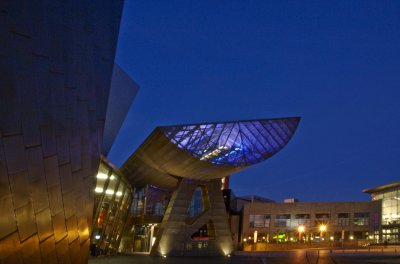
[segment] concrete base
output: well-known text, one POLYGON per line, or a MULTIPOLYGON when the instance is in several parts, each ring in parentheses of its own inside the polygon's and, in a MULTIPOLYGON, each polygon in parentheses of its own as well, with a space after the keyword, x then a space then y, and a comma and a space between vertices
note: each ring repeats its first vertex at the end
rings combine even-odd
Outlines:
POLYGON ((151 251, 151 255, 182 256, 196 256, 201 255, 206 256, 225 255, 230 254, 233 250, 233 244, 226 211, 225 206, 220 188, 221 184, 220 179, 205 181, 187 179, 181 179, 178 184, 177 188, 173 194, 167 208, 154 244, 151 251), (200 215, 195 218, 188 218, 187 214, 195 189, 200 187, 202 191, 202 196, 204 211, 200 215), (211 220, 215 230, 215 238, 208 240, 192 240, 191 235, 204 225, 209 224, 211 220))

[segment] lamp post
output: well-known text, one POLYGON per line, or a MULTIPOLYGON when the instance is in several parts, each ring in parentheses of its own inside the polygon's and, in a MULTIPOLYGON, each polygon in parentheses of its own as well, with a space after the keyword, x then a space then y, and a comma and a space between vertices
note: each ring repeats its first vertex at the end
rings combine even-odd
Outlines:
POLYGON ((305 230, 305 227, 303 225, 299 225, 301 226, 298 226, 298 231, 299 239, 298 237, 299 241, 301 241, 302 235, 302 234, 305 230))
POLYGON ((320 236, 320 240, 324 239, 322 238, 323 234, 323 231, 324 233, 327 229, 327 226, 323 224, 319 226, 320 236))

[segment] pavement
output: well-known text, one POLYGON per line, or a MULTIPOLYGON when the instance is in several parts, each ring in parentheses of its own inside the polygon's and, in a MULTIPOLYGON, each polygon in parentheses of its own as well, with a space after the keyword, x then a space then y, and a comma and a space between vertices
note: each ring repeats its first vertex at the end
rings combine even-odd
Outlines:
POLYGON ((160 257, 153 257, 145 255, 122 255, 107 257, 90 257, 89 264, 149 264, 205 264, 266 264, 362 264, 400 264, 400 255, 394 252, 387 253, 383 252, 332 252, 329 250, 291 250, 293 251, 256 252, 258 253, 239 254, 228 257, 168 257, 164 258, 160 257))

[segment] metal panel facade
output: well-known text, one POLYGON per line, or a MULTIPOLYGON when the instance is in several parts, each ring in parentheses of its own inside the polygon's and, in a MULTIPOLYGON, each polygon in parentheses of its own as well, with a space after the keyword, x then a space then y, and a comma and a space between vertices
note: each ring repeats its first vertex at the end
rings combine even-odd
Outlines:
POLYGON ((18 0, 2 0, 0 4, 0 203, 2 210, 0 217, 0 263, 86 263, 89 251, 95 180, 99 162, 100 145, 113 66, 123 0, 112 1, 106 0, 91 1, 85 0, 40 0, 36 1, 18 0))

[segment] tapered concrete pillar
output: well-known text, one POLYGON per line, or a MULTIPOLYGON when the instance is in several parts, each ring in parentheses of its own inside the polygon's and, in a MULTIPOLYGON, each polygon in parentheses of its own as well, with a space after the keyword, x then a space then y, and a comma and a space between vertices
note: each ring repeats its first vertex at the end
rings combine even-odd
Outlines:
POLYGON ((181 179, 170 200, 154 244, 151 251, 151 255, 169 255, 180 256, 185 255, 189 256, 194 255, 223 255, 230 254, 233 250, 233 245, 225 206, 220 188, 221 184, 220 179, 204 181, 187 179, 181 179), (198 186, 202 191, 202 199, 204 211, 198 216, 194 218, 188 218, 188 212, 193 195, 198 186), (206 240, 194 240, 190 237, 203 226, 208 224, 213 226, 213 238, 206 240))

